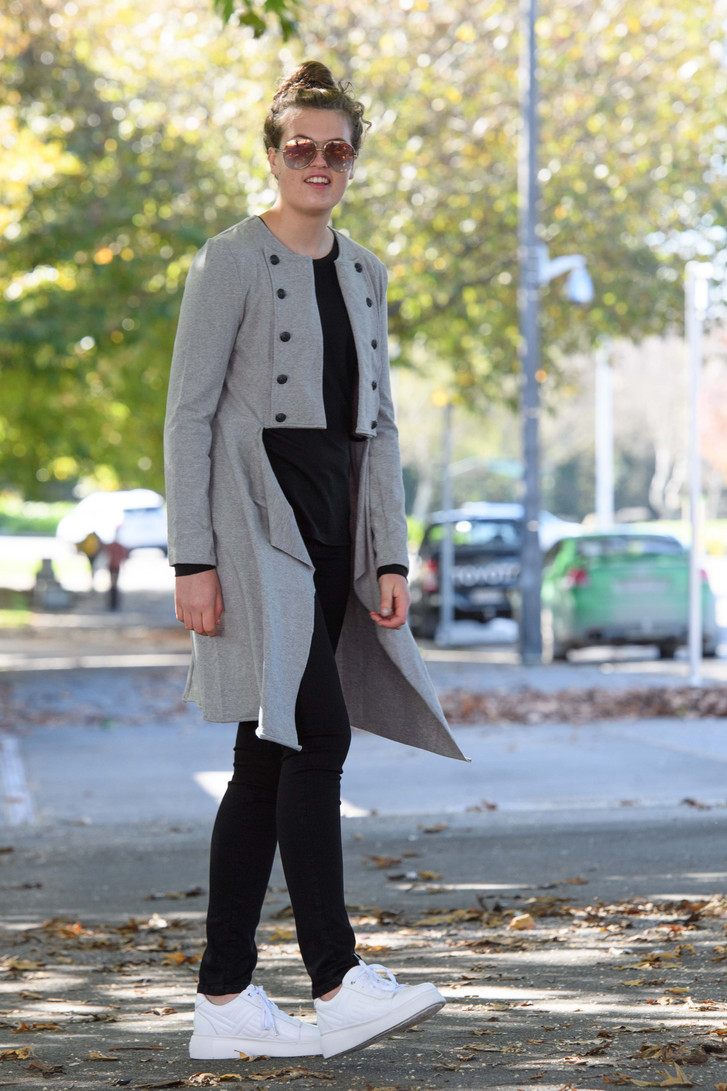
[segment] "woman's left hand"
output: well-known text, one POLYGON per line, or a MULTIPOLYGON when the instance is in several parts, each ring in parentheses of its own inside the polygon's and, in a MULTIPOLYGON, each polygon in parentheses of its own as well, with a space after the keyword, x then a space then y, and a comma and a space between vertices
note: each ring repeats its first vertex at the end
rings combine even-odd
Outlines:
POLYGON ((393 629, 400 629, 406 623, 410 600, 410 596, 406 578, 396 574, 389 573, 381 575, 378 580, 380 589, 380 605, 379 612, 371 611, 370 616, 376 623, 382 627, 393 629))

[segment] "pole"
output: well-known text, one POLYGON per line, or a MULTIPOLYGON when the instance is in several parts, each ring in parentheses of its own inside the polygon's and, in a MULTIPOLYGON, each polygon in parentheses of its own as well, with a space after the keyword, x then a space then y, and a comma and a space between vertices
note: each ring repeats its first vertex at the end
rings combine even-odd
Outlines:
POLYGON ((521 0, 520 13, 521 45, 520 70, 521 122, 518 172, 520 289, 518 299, 520 322, 520 348, 522 375, 521 400, 523 423, 523 535, 521 555, 521 600, 520 645, 522 662, 527 665, 541 663, 542 647, 540 622, 542 561, 539 541, 540 483, 538 427, 539 421, 539 390, 536 376, 539 368, 539 263, 537 231, 539 193, 537 176, 538 120, 537 113, 536 0, 521 0))
POLYGON ((701 501, 700 408, 702 323, 706 315, 708 295, 708 276, 712 269, 706 263, 688 262, 685 269, 685 326, 689 358, 689 405, 690 413, 689 436, 689 499, 691 535, 689 578, 689 622, 688 629, 689 683, 693 686, 701 686, 702 633, 701 544, 700 507, 701 501))
POLYGON ((609 344, 604 342, 598 349, 596 355, 595 412, 596 495, 596 511, 597 529, 602 532, 613 527, 614 519, 614 464, 612 376, 609 344))
POLYGON ((447 646, 451 643, 454 618, 454 591, 453 582, 454 560, 454 548, 453 525, 445 516, 453 508, 451 467, 452 459, 452 405, 449 400, 444 407, 443 422, 442 457, 442 508, 445 513, 440 551, 439 583, 440 587, 440 616, 435 641, 437 645, 447 646))

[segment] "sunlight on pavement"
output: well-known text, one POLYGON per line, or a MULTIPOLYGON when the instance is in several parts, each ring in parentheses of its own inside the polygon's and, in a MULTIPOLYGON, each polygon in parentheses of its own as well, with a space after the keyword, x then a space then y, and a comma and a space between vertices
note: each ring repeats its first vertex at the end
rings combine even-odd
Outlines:
MULTIPOLYGON (((229 771, 203 771, 194 774, 193 779, 205 792, 218 802, 223 798, 230 776, 229 771)), ((368 816, 371 812, 366 809, 361 808, 342 798, 341 803, 341 816, 351 818, 368 816)))

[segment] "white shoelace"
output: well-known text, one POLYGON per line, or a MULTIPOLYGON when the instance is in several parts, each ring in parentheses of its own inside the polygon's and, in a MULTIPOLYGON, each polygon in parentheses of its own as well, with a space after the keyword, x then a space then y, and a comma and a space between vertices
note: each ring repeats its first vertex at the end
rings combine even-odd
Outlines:
POLYGON ((275 1021, 275 1014, 279 1013, 279 1009, 267 996, 262 987, 251 985, 248 990, 248 995, 258 998, 260 1002, 261 1016, 261 1029, 265 1031, 272 1030, 277 1033, 275 1021))
POLYGON ((387 968, 380 964, 366 964, 363 960, 359 958, 360 968, 353 979, 356 982, 363 979, 363 981, 366 986, 387 992, 395 992, 399 987, 394 976, 387 968), (380 972, 386 974, 386 978, 380 977, 380 972))

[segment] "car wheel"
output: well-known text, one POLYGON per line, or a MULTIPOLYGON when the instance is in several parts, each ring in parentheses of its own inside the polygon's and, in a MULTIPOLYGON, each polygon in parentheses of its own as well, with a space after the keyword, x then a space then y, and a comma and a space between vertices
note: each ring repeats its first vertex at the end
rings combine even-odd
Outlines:
POLYGON ((658 644, 659 657, 663 659, 674 659, 678 646, 676 641, 670 640, 672 641, 664 641, 658 644))

